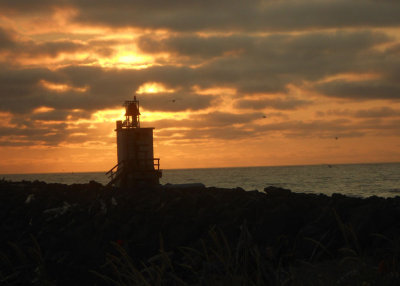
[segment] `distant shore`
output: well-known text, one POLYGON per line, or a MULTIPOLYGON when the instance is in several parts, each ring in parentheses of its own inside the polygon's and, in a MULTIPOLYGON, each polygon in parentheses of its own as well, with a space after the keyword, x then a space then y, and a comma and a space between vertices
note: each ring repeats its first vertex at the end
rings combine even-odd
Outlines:
POLYGON ((360 285, 358 281, 380 285, 391 285, 400 278, 400 197, 386 198, 373 197, 362 199, 336 194, 331 196, 311 194, 294 193, 289 190, 272 187, 265 188, 263 192, 205 187, 200 184, 188 186, 161 186, 136 190, 125 190, 105 187, 93 181, 87 184, 49 184, 38 181, 13 182, 2 180, 0 184, 0 220, 1 224, 0 243, 0 281, 6 285, 36 284, 61 285, 114 285, 147 283, 151 285, 179 285, 183 283, 190 285, 215 285, 216 281, 223 281, 225 285, 236 283, 243 285, 280 285, 288 281, 294 285, 360 285))

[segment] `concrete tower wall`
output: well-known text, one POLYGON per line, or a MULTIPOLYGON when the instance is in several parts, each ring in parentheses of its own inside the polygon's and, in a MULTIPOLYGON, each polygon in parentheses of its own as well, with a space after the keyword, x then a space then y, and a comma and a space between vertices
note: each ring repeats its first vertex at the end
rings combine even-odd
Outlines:
POLYGON ((136 162, 138 168, 144 170, 150 170, 154 169, 154 164, 153 160, 154 156, 153 151, 153 128, 137 128, 127 129, 117 128, 117 146, 118 164, 122 161, 131 161, 136 162))

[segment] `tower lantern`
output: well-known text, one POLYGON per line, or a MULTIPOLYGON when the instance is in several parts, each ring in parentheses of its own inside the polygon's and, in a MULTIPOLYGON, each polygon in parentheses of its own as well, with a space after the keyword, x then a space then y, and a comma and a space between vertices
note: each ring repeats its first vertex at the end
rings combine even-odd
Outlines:
POLYGON ((117 149, 117 154, 118 162, 108 173, 111 179, 108 185, 114 185, 122 187, 134 187, 145 184, 150 185, 159 184, 159 178, 161 178, 162 173, 159 167, 159 158, 154 158, 153 151, 153 127, 144 128, 140 126, 140 119, 139 102, 134 95, 134 100, 124 102, 125 112, 125 121, 116 121, 117 149))
POLYGON ((125 101, 124 104, 126 112, 125 113, 125 117, 124 126, 127 128, 136 128, 140 127, 140 119, 139 104, 139 100, 138 102, 135 95, 133 101, 125 101))

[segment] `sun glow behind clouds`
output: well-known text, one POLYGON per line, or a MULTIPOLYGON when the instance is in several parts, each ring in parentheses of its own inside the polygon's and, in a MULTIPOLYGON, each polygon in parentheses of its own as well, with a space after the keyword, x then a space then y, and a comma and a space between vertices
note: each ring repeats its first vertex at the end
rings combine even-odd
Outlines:
MULTIPOLYGON (((102 110, 98 111, 93 114, 91 119, 82 121, 79 123, 101 123, 108 122, 113 124, 118 120, 125 120, 125 111, 123 107, 119 108, 102 110)), ((173 118, 178 120, 188 118, 190 114, 184 113, 179 113, 179 114, 171 112, 154 112, 148 111, 142 108, 141 109, 141 123, 148 125, 146 122, 150 122, 160 120, 173 118)))
POLYGON ((150 67, 154 62, 154 58, 148 55, 140 54, 134 50, 127 50, 120 48, 113 57, 109 57, 99 58, 98 63, 103 67, 107 67, 137 69, 142 69, 150 67))
POLYGON ((171 93, 175 91, 172 89, 167 89, 163 84, 156 82, 146 82, 139 87, 136 93, 138 94, 149 93, 171 93))
POLYGON ((122 107, 120 108, 112 109, 100 110, 96 112, 93 114, 91 120, 90 118, 90 122, 97 122, 95 123, 104 122, 114 122, 118 120, 122 120, 124 117, 125 111, 122 107))
MULTIPOLYGON (((189 118, 190 114, 186 112, 181 112, 177 113, 171 112, 156 112, 146 111, 145 109, 141 109, 141 122, 148 126, 147 122, 149 122, 166 119, 171 119, 180 120, 184 119, 189 118)), ((153 127, 157 128, 157 125, 153 127)))

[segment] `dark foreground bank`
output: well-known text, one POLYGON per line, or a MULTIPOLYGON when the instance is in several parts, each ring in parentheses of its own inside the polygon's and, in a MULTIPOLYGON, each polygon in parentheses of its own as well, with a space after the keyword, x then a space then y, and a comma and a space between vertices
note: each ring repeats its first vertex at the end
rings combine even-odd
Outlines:
POLYGON ((0 186, 0 285, 248 285, 398 285, 400 266, 400 198, 352 198, 341 195, 331 196, 293 193, 287 190, 270 187, 263 192, 247 192, 241 189, 222 189, 193 186, 189 188, 162 187, 135 191, 106 188, 95 182, 77 185, 49 184, 41 182, 9 182, 2 180, 0 186))

